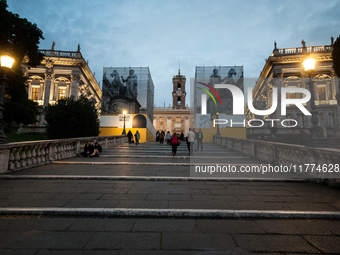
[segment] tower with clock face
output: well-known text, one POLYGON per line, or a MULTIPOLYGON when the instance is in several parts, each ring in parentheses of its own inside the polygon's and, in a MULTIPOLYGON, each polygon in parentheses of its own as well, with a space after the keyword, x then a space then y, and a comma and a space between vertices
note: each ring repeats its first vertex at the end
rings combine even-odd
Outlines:
POLYGON ((173 80, 173 90, 172 94, 173 98, 173 104, 172 108, 175 109, 184 109, 186 108, 185 103, 185 99, 186 95, 185 86, 186 79, 185 76, 181 75, 179 69, 178 74, 178 75, 173 76, 172 82, 173 80))

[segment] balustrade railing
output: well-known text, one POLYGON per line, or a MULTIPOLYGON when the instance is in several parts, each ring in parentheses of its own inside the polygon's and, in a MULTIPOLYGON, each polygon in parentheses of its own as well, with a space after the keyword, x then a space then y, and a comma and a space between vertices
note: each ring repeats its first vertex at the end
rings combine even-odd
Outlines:
POLYGON ((92 143, 97 142, 103 147, 103 149, 127 142, 127 135, 121 135, 119 136, 110 136, 94 137, 76 138, 68 139, 50 140, 26 142, 3 144, 5 145, 0 145, 0 173, 4 173, 8 171, 15 171, 28 168, 49 164, 56 160, 59 160, 74 157, 79 153, 82 152, 85 145, 89 139, 92 143))
POLYGON ((339 164, 340 160, 340 150, 331 148, 320 148, 308 147, 301 145, 288 144, 271 142, 256 140, 217 136, 214 136, 214 143, 222 145, 234 150, 268 163, 289 165, 292 164, 339 164))
MULTIPOLYGON (((297 47, 299 48, 290 48, 280 49, 274 50, 274 55, 285 55, 300 54, 304 53, 303 50, 305 48, 301 47, 297 47)), ((331 52, 332 50, 331 46, 327 45, 329 46, 316 46, 306 47, 305 50, 306 51, 305 53, 327 52, 331 52)))
POLYGON ((81 58, 81 54, 80 52, 64 51, 46 50, 41 50, 39 51, 45 55, 45 56, 49 57, 62 57, 77 58, 81 58))

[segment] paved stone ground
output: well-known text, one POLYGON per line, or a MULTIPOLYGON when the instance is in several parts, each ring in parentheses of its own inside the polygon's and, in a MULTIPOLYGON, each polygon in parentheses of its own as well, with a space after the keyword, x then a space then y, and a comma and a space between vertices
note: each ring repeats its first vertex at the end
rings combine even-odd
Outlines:
MULTIPOLYGON (((189 166, 190 160, 185 146, 180 146, 177 158, 171 157, 171 148, 153 143, 147 143, 138 147, 125 145, 105 150, 100 158, 74 158, 63 161, 63 164, 53 164, 6 174, 0 180, 0 209, 11 207, 26 209, 33 208, 93 208, 180 209, 257 210, 265 212, 274 210, 316 212, 340 212, 340 192, 313 182, 302 181, 258 180, 163 180, 145 180, 133 179, 133 176, 146 177, 150 176, 169 177, 189 177, 189 166), (99 162, 114 163, 126 161, 126 165, 100 165, 99 162), (132 179, 108 179, 113 176, 132 177, 132 179), (101 180, 83 178, 87 176, 103 176, 101 180), (135 162, 148 163, 151 165, 139 165, 135 162), (94 164, 88 165, 81 165, 85 162, 94 164), (18 179, 5 179, 11 177, 18 179)), ((105 216, 99 217, 72 217, 24 215, 1 215, 0 220, 0 254, 176 254, 340 254, 340 220, 310 219, 224 218, 179 218, 129 217, 117 218, 105 216)), ((196 153, 194 157, 201 158, 203 163, 207 155, 211 158, 224 157, 223 161, 233 164, 260 164, 262 163, 213 144, 208 144, 203 152, 196 153)))

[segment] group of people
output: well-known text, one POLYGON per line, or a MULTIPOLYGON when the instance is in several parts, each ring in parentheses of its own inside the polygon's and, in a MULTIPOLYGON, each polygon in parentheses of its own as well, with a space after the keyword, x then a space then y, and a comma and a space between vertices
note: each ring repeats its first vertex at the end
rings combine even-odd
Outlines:
MULTIPOLYGON (((172 152, 173 156, 176 156, 177 148, 180 144, 180 140, 184 141, 184 134, 179 135, 175 132, 171 135, 169 130, 165 135, 165 131, 157 132, 156 138, 162 146, 166 139, 167 144, 172 146, 172 152)), ((203 134, 200 128, 199 132, 195 132, 195 128, 189 128, 188 132, 185 139, 186 139, 187 147, 189 151, 189 156, 193 155, 194 146, 197 140, 197 145, 196 150, 199 150, 200 147, 202 152, 203 148, 203 134)), ((96 141, 94 147, 91 143, 91 141, 88 141, 84 148, 83 152, 79 154, 79 156, 88 157, 92 157, 99 156, 102 151, 102 147, 96 141)), ((139 146, 140 134, 137 129, 136 134, 132 134, 130 129, 127 135, 129 144, 133 143, 137 146, 139 146), (134 140, 132 139, 134 135, 134 140)))
POLYGON ((130 129, 127 135, 129 144, 134 143, 135 143, 136 146, 139 146, 140 134, 137 129, 136 133, 133 135, 130 129), (132 139, 133 137, 134 135, 134 140, 132 139))
POLYGON ((170 145, 171 143, 171 136, 170 131, 167 131, 166 135, 165 133, 166 132, 162 130, 161 132, 157 131, 156 136, 156 141, 159 142, 159 145, 163 145, 163 144, 166 140, 167 145, 170 145))
POLYGON ((102 151, 102 147, 100 146, 98 142, 95 142, 95 145, 93 146, 91 141, 89 140, 85 146, 84 145, 84 150, 83 152, 79 154, 79 156, 86 157, 99 157, 102 151))
MULTIPOLYGON (((203 134, 200 128, 199 131, 200 132, 195 132, 195 129, 193 128, 189 128, 189 130, 186 136, 186 139, 187 147, 189 151, 189 156, 193 155, 194 145, 196 142, 197 140, 197 145, 196 150, 199 150, 200 147, 202 152, 203 148, 203 134)), ((172 145, 172 152, 173 156, 176 156, 177 150, 177 148, 180 144, 181 137, 174 132, 171 138, 170 144, 172 145)))

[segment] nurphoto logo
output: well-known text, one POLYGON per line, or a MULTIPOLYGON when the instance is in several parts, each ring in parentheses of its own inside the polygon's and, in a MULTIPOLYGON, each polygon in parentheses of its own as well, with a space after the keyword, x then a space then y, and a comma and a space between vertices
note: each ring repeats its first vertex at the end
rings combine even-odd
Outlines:
MULTIPOLYGON (((305 115, 310 116, 311 114, 305 107, 303 104, 307 103, 311 98, 311 94, 309 90, 302 88, 281 87, 281 115, 286 117, 286 111, 287 105, 294 105, 305 115), (291 93, 300 93, 306 95, 301 98, 287 98, 287 94, 291 93)), ((231 92, 232 98, 232 102, 233 108, 232 115, 244 115, 244 104, 245 100, 243 92, 240 88, 234 85, 228 84, 215 84, 214 88, 207 84, 200 82, 196 82, 207 87, 216 95, 222 106, 222 102, 220 97, 216 90, 217 89, 227 89, 231 92)), ((278 88, 273 88, 272 93, 272 104, 269 109, 261 110, 255 109, 253 103, 253 99, 252 95, 253 93, 252 88, 248 88, 248 94, 247 99, 248 107, 249 111, 255 115, 261 115, 259 116, 269 115, 273 113, 277 110, 278 102, 278 88)), ((213 100, 216 106, 217 105, 216 101, 213 95, 206 89, 197 87, 206 92, 206 94, 201 94, 201 115, 207 115, 207 93, 208 94, 213 100)), ((252 119, 247 122, 248 126, 253 127, 262 127, 265 121, 270 122, 273 128, 275 121, 280 121, 279 119, 267 119, 263 120, 259 119, 252 119), (260 125, 253 125, 252 122, 260 122, 260 125)), ((285 119, 280 122, 283 127, 294 127, 298 124, 296 120, 292 119, 285 119)), ((227 124, 229 120, 223 119, 213 119, 213 126, 227 124)), ((246 119, 242 122, 233 122, 230 118, 230 126, 239 125, 246 126, 246 119)))

